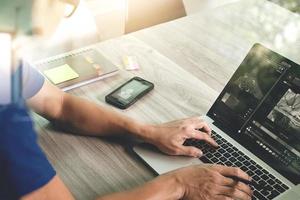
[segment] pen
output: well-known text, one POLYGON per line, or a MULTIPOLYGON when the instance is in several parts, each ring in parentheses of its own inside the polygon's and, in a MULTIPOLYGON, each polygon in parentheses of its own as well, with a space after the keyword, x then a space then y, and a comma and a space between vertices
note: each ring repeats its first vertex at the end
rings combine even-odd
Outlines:
POLYGON ((255 186, 255 183, 252 181, 246 180, 238 177, 232 176, 228 176, 228 178, 230 178, 238 182, 241 182, 247 185, 250 185, 255 186))

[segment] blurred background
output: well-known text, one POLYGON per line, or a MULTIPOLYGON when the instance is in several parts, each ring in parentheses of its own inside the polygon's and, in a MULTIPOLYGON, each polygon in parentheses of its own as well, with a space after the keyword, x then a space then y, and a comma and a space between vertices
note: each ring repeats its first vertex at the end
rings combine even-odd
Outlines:
MULTIPOLYGON (((89 45, 98 42, 117 37, 152 26, 203 11, 203 10, 237 2, 240 1, 249 1, 247 0, 150 0, 81 0, 79 7, 75 14, 71 18, 63 20, 53 37, 49 40, 41 45, 40 43, 36 46, 33 45, 29 48, 35 53, 31 53, 30 61, 40 59, 89 45), (47 51, 40 51, 40 49, 47 49, 47 51)), ((295 13, 300 13, 300 0, 269 0, 295 13)))

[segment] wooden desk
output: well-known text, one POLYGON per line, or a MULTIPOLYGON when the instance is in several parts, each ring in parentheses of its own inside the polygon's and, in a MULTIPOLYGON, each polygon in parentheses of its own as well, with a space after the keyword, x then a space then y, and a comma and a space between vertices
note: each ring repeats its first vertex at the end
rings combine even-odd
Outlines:
MULTIPOLYGON (((186 17, 169 23, 157 26, 116 39, 97 44, 95 47, 117 65, 121 67, 121 59, 123 55, 131 54, 137 56, 141 66, 141 70, 134 73, 123 71, 118 75, 73 91, 71 93, 88 99, 100 105, 105 105, 103 97, 120 84, 134 75, 138 75, 155 83, 155 90, 145 98, 137 103, 126 111, 122 111, 124 114, 149 123, 158 123, 190 116, 205 114, 217 96, 254 43, 259 42, 299 63, 300 63, 300 29, 300 17, 274 4, 261 0, 249 0, 216 9, 209 12, 186 17)), ((130 143, 103 140, 98 138, 83 137, 66 134, 51 130, 47 121, 37 117, 38 128, 40 135, 40 142, 57 171, 77 199, 82 200, 94 199, 96 196, 132 188, 152 179, 155 175, 143 163, 127 150, 130 143)))

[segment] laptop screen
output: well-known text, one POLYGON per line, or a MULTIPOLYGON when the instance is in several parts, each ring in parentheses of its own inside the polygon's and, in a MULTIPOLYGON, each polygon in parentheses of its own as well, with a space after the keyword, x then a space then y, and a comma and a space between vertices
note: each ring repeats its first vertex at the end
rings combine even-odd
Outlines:
POLYGON ((300 184, 300 66, 259 44, 255 44, 217 99, 207 114, 215 121, 216 125, 222 129, 241 144, 295 184, 300 184))

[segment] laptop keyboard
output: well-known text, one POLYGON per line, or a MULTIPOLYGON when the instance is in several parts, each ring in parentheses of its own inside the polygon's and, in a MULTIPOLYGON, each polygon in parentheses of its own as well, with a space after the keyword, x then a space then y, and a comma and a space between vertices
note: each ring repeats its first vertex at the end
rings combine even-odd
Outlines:
POLYGON ((248 174, 253 178, 253 185, 250 185, 253 191, 253 200, 272 200, 280 194, 284 192, 290 188, 283 183, 251 159, 246 155, 224 139, 219 135, 216 132, 212 131, 212 138, 218 143, 220 147, 216 149, 212 147, 208 144, 202 141, 191 139, 185 141, 184 145, 189 146, 194 146, 200 148, 203 152, 204 155, 199 159, 205 163, 212 163, 217 164, 234 167, 238 167, 244 171, 248 174))

